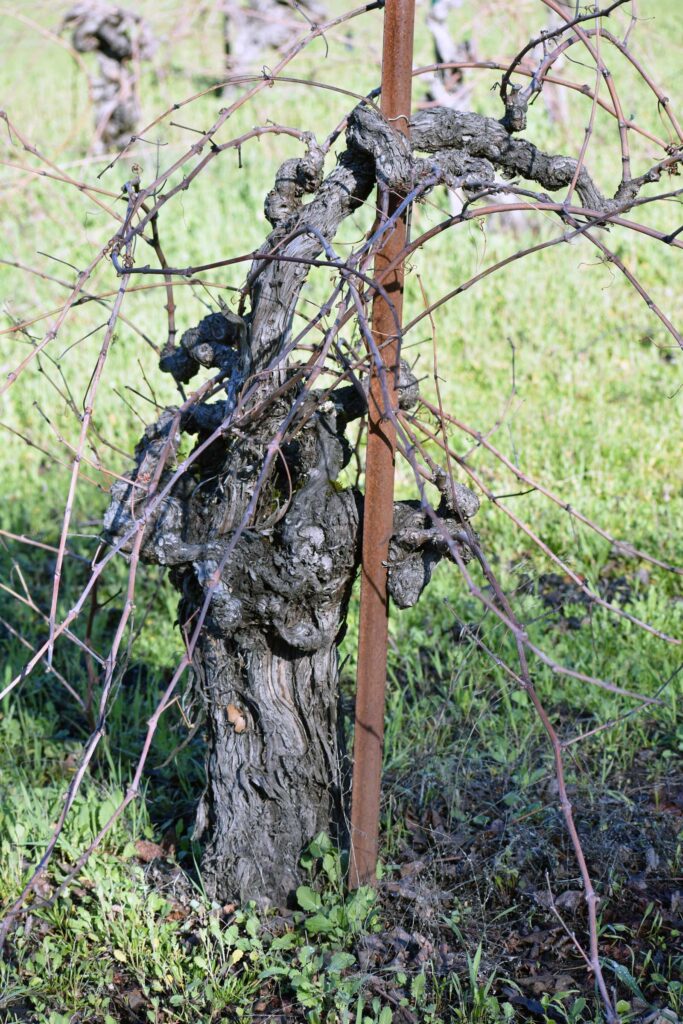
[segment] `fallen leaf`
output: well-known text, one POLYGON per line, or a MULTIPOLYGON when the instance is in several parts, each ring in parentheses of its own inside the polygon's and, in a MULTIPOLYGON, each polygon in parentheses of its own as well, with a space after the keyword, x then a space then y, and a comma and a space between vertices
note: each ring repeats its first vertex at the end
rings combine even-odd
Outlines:
POLYGON ((147 1001, 139 987, 131 990, 126 994, 129 1008, 134 1011, 142 1008, 147 1005, 147 1001))
POLYGON ((137 856, 145 863, 150 863, 156 859, 164 856, 164 851, 161 846, 151 841, 142 839, 135 842, 135 848, 137 856))
POLYGON ((401 878, 405 878, 411 875, 419 873, 424 869, 425 865, 424 861, 420 860, 415 860, 404 864, 400 868, 400 872, 401 878))
POLYGON ((228 720, 233 726, 235 732, 239 734, 245 731, 247 727, 247 722, 240 708, 233 704, 229 704, 227 708, 227 714, 228 720))
POLYGON ((569 910, 573 912, 576 910, 583 900, 583 892, 575 890, 567 890, 559 895, 555 900, 556 907, 569 910))

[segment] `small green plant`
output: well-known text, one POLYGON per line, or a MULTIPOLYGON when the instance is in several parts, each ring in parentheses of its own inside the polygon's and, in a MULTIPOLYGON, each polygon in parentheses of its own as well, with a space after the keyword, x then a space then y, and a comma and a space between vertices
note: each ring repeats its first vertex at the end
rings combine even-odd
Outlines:
POLYGON ((273 939, 268 949, 270 964, 261 974, 262 980, 276 978, 291 991, 311 1024, 321 1024, 325 1021, 366 1024, 391 1024, 391 1010, 372 1001, 372 1017, 368 1012, 362 992, 364 977, 359 971, 351 971, 356 965, 356 957, 349 950, 361 932, 379 929, 375 890, 364 886, 349 895, 344 889, 345 860, 325 833, 321 833, 311 843, 302 858, 302 864, 322 885, 320 891, 308 885, 299 886, 296 894, 300 910, 294 914, 294 929, 273 939))
POLYGON ((370 887, 364 885, 347 895, 344 890, 343 880, 345 875, 344 857, 334 848, 330 838, 323 832, 313 840, 302 860, 302 865, 312 871, 316 870, 325 883, 321 893, 306 885, 298 886, 297 899, 303 913, 297 918, 307 935, 318 936, 332 946, 345 946, 362 931, 375 931, 379 926, 376 905, 376 892, 370 887))
POLYGON ((450 981, 448 998, 451 1004, 452 1019, 463 1024, 501 1024, 515 1019, 515 1012, 510 1002, 501 1002, 494 993, 494 986, 499 979, 495 970, 483 978, 481 966, 483 947, 480 942, 473 956, 466 954, 467 973, 463 979, 455 973, 450 981))
POLYGON ((335 1012, 340 1015, 342 1020, 350 1021, 350 1007, 362 984, 361 975, 342 977, 344 971, 356 964, 355 958, 352 954, 341 951, 326 953, 314 946, 305 945, 300 947, 292 961, 270 967, 262 973, 262 979, 279 978, 290 987, 299 1005, 307 1011, 307 1020, 312 1024, 322 1024, 322 1020, 329 1020, 328 1013, 335 1012))

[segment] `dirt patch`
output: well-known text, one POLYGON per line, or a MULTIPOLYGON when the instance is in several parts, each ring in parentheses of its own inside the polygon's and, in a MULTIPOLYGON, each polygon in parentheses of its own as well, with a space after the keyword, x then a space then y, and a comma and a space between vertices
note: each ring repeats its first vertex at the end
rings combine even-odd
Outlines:
MULTIPOLYGON (((511 773, 488 774, 472 774, 459 794, 460 822, 449 821, 446 801, 440 798, 419 810, 408 799, 402 821, 406 834, 388 880, 382 885, 382 902, 390 929, 359 948, 360 961, 380 973, 390 968, 418 969, 428 960, 436 975, 467 974, 468 960, 482 943, 481 978, 496 974, 495 991, 514 1006, 523 1019, 568 1020, 564 1012, 578 997, 593 998, 593 984, 578 946, 587 944, 587 917, 581 881, 560 810, 553 806, 553 783, 548 784, 547 805, 509 808, 511 773), (548 996, 559 1005, 548 1006, 548 996)), ((613 777, 602 791, 574 786, 570 792, 587 861, 600 899, 601 953, 617 995, 644 1011, 669 1005, 666 978, 675 978, 683 960, 683 880, 681 868, 681 831, 683 827, 683 780, 678 773, 653 783, 652 751, 642 751, 626 777, 613 777)))

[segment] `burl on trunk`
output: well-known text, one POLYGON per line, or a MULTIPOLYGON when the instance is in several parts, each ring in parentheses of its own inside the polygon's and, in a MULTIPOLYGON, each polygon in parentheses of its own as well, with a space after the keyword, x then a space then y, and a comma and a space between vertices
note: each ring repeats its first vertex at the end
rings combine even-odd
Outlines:
MULTIPOLYGON (((300 368, 288 366, 282 356, 289 342, 293 312, 311 260, 319 256, 324 240, 332 241, 340 222, 367 197, 375 180, 375 159, 364 149, 351 145, 330 175, 322 181, 322 155, 312 141, 305 158, 285 162, 265 205, 273 230, 260 252, 286 254, 288 262, 256 260, 250 275, 251 310, 243 319, 223 309, 186 332, 179 346, 165 353, 160 367, 184 384, 203 366, 217 370, 213 398, 165 410, 138 443, 134 473, 113 485, 104 527, 112 538, 142 530, 141 559, 170 567, 172 581, 181 594, 179 622, 186 638, 205 615, 193 656, 194 685, 206 712, 207 781, 197 814, 196 833, 204 839, 202 870, 207 892, 217 897, 284 904, 304 878, 299 858, 311 839, 323 829, 345 843, 345 755, 339 708, 337 647, 344 631, 349 600, 359 561, 363 511, 362 494, 337 480, 351 453, 346 426, 365 412, 363 387, 345 384, 326 395, 312 390, 300 368), (182 434, 197 435, 195 454, 181 473, 175 461, 182 434), (300 201, 307 191, 316 195, 306 206, 300 201)), ((389 573, 390 594, 400 607, 415 603, 449 544, 417 501, 396 503, 389 573)), ((439 514, 466 559, 463 521, 476 513, 478 501, 465 487, 444 485, 439 514)), ((404 404, 416 401, 417 384, 404 366, 398 388, 404 404)))

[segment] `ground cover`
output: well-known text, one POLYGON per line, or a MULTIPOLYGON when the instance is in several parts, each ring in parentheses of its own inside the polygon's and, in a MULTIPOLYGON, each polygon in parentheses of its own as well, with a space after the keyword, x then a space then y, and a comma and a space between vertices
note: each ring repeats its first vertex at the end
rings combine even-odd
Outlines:
MULTIPOLYGON (((383 821, 383 878, 376 897, 343 895, 340 863, 323 838, 310 853, 311 885, 284 915, 211 904, 203 894, 190 829, 202 775, 202 748, 190 703, 178 704, 161 720, 146 788, 67 893, 25 919, 0 970, 0 1016, 9 1021, 210 1021, 219 1019, 401 1021, 601 1020, 573 935, 583 941, 585 918, 576 869, 557 808, 550 754, 525 698, 471 638, 476 633, 503 658, 510 643, 444 565, 418 607, 393 618, 383 821)), ((443 399, 458 418, 491 437, 513 464, 538 477, 613 535, 680 564, 683 492, 678 464, 681 419, 680 354, 639 297, 582 243, 552 249, 469 291, 434 316, 443 399)), ((680 824, 683 808, 680 656, 676 649, 585 603, 582 593, 492 504, 484 502, 476 525, 518 612, 559 660, 663 700, 572 747, 570 786, 586 851, 600 892, 602 954, 624 1018, 675 1021, 683 1016, 680 824)), ((87 384, 108 310, 91 302, 80 307, 54 353, 10 391, 1 417, 9 431, 0 453, 4 490, 1 529, 53 544, 58 531, 70 467, 60 437, 72 442, 78 427, 53 385, 80 397, 87 384)), ((0 708, 0 897, 8 906, 47 840, 91 721, 54 674, 35 674, 0 708)), ((127 787, 147 719, 180 654, 173 592, 150 574, 134 628, 139 629, 95 768, 72 815, 41 895, 48 897, 127 787)), ((10 131, 3 143, 3 258, 68 282, 87 257, 113 231, 113 219, 71 186, 30 173, 39 164, 10 131)), ((103 163, 81 158, 90 128, 83 74, 68 55, 24 21, 12 20, 0 75, 8 115, 29 141, 75 177, 93 181, 103 163)), ((164 243, 177 266, 203 262, 257 245, 266 231, 261 205, 279 161, 296 151, 291 140, 267 136, 242 150, 242 172, 218 161, 183 199, 182 214, 162 225, 164 243)), ((623 555, 534 492, 508 500, 514 511, 603 595, 658 628, 680 637, 683 607, 677 578, 623 555)), ((160 291, 135 292, 115 342, 94 423, 123 452, 131 450, 153 406, 174 399, 145 337, 162 345, 165 326, 160 291), (133 360, 140 363, 140 395, 124 389, 133 360)), ((146 12, 164 40, 155 70, 144 79, 143 105, 148 116, 210 83, 221 63, 214 13, 194 22, 172 3, 146 12)), ((416 313, 430 299, 513 250, 520 242, 475 224, 416 257, 409 276, 408 307, 416 313)), ((39 613, 3 591, 2 620, 31 644, 39 640, 50 595, 54 554, 2 537, 2 583, 24 598, 28 590, 39 613)), ((578 735, 629 713, 632 702, 553 675, 539 664, 536 682, 564 736, 578 735)), ((348 107, 348 97, 277 85, 237 118, 230 135, 269 119, 327 133, 348 107)), ((4 328, 39 315, 63 302, 65 285, 0 262, 4 328)), ((678 4, 657 0, 639 30, 642 56, 674 93, 676 63, 665 42, 683 30, 678 4)), ((614 244, 673 318, 678 291, 671 252, 625 238, 614 244)), ((91 466, 76 506, 73 554, 91 558, 98 541, 107 477, 91 466)), ((338 47, 325 64, 322 45, 297 69, 362 93, 376 83, 375 57, 343 67, 338 47)), ((148 176, 189 133, 168 127, 101 183, 115 193, 137 160, 148 176)), ((217 287, 179 286, 179 322, 189 324, 241 280, 241 270, 212 277, 217 287)), ((540 144, 580 142, 588 113, 584 97, 576 96, 570 126, 552 126, 538 106, 532 127, 540 144)), ((121 577, 115 568, 102 587, 91 633, 96 647, 110 632, 121 577)), ((496 496, 526 489, 481 448, 470 462, 496 496)), ((614 125, 599 117, 588 163, 609 186, 614 125)), ((87 699, 88 661, 67 647, 54 660, 61 678, 87 699)), ((42 334, 43 321, 2 337, 5 374, 42 334)), ((434 336, 429 325, 407 345, 429 388, 434 336)), ((221 101, 210 94, 172 119, 196 127, 212 120, 221 101)), ((497 54, 518 48, 496 28, 495 9, 488 28, 475 27, 478 47, 497 54)), ((9 680, 25 656, 23 642, 4 625, 2 675, 9 680)), ((632 112, 655 132, 664 129, 636 83, 626 88, 632 112)), ((20 13, 54 30, 61 5, 30 4, 20 13)), ((448 202, 437 195, 416 212, 414 230, 434 222, 448 202)), ((87 577, 76 557, 68 565, 63 608, 87 577)), ((345 702, 352 708, 353 627, 345 640, 345 702)), ((474 92, 476 108, 489 113, 491 72, 474 92)), ((103 268, 92 287, 100 294, 117 288, 111 270, 103 268)), ((535 18, 530 3, 515 30, 521 43, 535 18)), ((653 211, 652 224, 676 228, 677 214, 653 211)), ((419 30, 418 59, 430 60, 427 33, 419 30)), ((463 454, 472 441, 454 432, 453 442, 463 454)), ((311 278, 311 302, 323 283, 311 278)))

